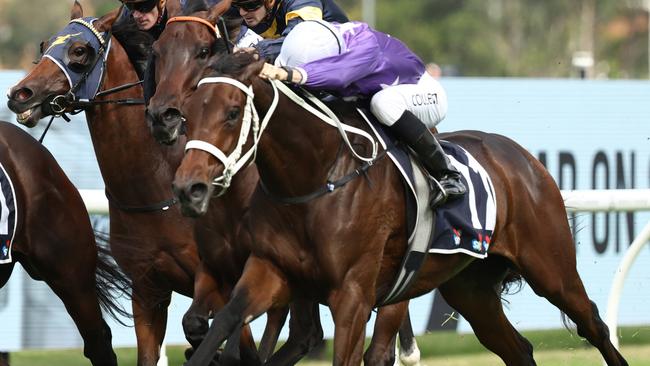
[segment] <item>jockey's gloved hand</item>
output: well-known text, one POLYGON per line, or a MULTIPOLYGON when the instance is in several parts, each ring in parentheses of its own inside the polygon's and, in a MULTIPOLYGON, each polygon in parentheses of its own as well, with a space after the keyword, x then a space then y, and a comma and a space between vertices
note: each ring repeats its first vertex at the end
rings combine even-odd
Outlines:
POLYGON ((266 62, 260 74, 260 78, 267 79, 275 80, 284 81, 297 84, 302 84, 303 78, 302 73, 297 70, 297 69, 285 66, 280 67, 267 63, 266 62))

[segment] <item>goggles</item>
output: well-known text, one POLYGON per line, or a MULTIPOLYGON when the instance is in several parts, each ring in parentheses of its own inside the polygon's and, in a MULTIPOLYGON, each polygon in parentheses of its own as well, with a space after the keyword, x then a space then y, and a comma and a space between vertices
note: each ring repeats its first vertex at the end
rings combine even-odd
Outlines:
POLYGON ((124 2, 125 7, 131 11, 137 11, 141 13, 147 13, 153 10, 154 6, 155 8, 158 0, 147 0, 149 1, 131 2, 124 2))
POLYGON ((262 2, 252 1, 247 1, 249 2, 236 3, 234 6, 247 12, 251 12, 255 11, 264 5, 263 4, 262 2))

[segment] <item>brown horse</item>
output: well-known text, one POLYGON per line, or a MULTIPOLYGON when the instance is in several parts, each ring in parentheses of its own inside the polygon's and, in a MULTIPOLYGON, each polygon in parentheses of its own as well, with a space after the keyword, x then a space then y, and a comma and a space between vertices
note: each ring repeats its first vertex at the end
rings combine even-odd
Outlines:
POLYGON ((114 314, 124 312, 114 300, 109 290, 123 288, 129 282, 112 266, 106 250, 98 248, 85 206, 77 190, 46 148, 18 127, 0 120, 0 161, 13 185, 15 192, 15 228, 12 255, 15 260, 7 264, 0 264, 0 288, 6 284, 17 261, 33 279, 45 281, 64 304, 67 311, 75 323, 84 341, 84 355, 95 365, 117 365, 117 360, 111 345, 111 331, 102 316, 100 306, 114 314))
MULTIPOLYGON (((209 9, 203 1, 189 0, 183 10, 173 6, 174 2, 168 3, 168 10, 170 17, 168 24, 154 45, 156 78, 157 88, 147 107, 147 116, 151 123, 153 134, 159 142, 169 144, 174 143, 181 133, 182 117, 182 104, 196 89, 197 84, 206 68, 213 60, 223 56, 234 45, 228 44, 225 38, 232 40, 237 39, 241 18, 226 19, 228 33, 214 27, 230 1, 224 1, 209 9)), ((367 363, 374 365, 392 365, 394 361, 395 336, 400 325, 401 351, 408 360, 410 355, 419 353, 406 312, 408 311, 408 302, 380 310, 372 342, 366 356, 367 363)), ((293 308, 290 340, 285 345, 269 362, 273 364, 284 365, 295 363, 313 345, 319 341, 322 334, 316 304, 302 304, 306 313, 301 313, 300 306, 293 308), (295 352, 301 348, 304 352, 295 352)), ((183 321, 186 334, 196 335, 196 344, 204 336, 206 323, 202 321, 194 321, 188 317, 183 321)), ((199 250, 202 258, 213 257, 214 246, 210 243, 198 240, 199 250)), ((208 263, 204 260, 203 265, 219 269, 222 265, 217 262, 208 263)), ((198 236, 205 225, 198 224, 196 227, 198 236)), ((197 277, 195 292, 203 286, 197 277)), ((261 354, 270 354, 271 349, 262 348, 261 354)), ((420 357, 416 356, 412 364, 418 363, 420 357)), ((200 297, 194 296, 194 302, 199 301, 200 297)))
MULTIPOLYGON (((110 242, 115 259, 133 281, 133 311, 138 347, 138 365, 155 365, 159 357, 159 351, 165 332, 168 307, 173 290, 187 296, 198 295, 202 300, 190 309, 192 319, 202 319, 206 330, 208 316, 226 302, 230 284, 238 277, 248 253, 243 247, 228 244, 233 221, 238 213, 231 211, 232 217, 222 209, 224 202, 214 201, 214 215, 201 238, 194 238, 195 221, 183 217, 174 201, 170 187, 174 172, 183 154, 182 146, 163 147, 153 139, 144 120, 144 108, 140 105, 131 106, 143 97, 142 88, 138 85, 124 89, 118 87, 135 84, 139 79, 135 66, 145 60, 151 45, 131 23, 112 25, 117 17, 117 10, 94 21, 94 27, 100 36, 112 32, 110 48, 94 47, 90 43, 96 36, 91 34, 86 41, 63 35, 44 44, 43 48, 67 47, 68 63, 83 71, 105 66, 101 87, 103 91, 120 88, 95 98, 86 109, 88 125, 110 204, 110 242), (196 240, 225 243, 217 254, 224 265, 216 270, 203 271, 196 249, 196 240), (194 276, 206 282, 205 293, 194 293, 194 276), (103 65, 100 57, 93 58, 94 54, 107 57, 103 65)), ((33 70, 9 91, 9 108, 18 114, 19 122, 32 127, 43 117, 54 112, 64 112, 74 108, 74 104, 66 105, 71 86, 66 76, 51 57, 43 57, 33 70), (54 96, 65 96, 54 101, 54 96)), ((250 330, 246 327, 242 340, 242 361, 251 364, 260 364, 250 330)), ((81 6, 75 2, 70 19, 79 20, 83 14, 81 6)), ((250 170, 237 180, 257 179, 256 170, 250 170)), ((246 201, 250 191, 242 190, 238 200, 246 201)), ((276 318, 284 319, 281 312, 276 318)), ((238 201, 236 207, 244 208, 238 201)))
MULTIPOLYGON (((269 110, 274 100, 275 86, 257 77, 264 63, 251 55, 237 54, 223 59, 215 67, 217 74, 227 76, 199 86, 184 106, 188 127, 188 140, 201 140, 228 155, 237 146, 244 113, 251 102, 257 110, 272 114, 257 147, 257 165, 264 188, 255 191, 242 234, 254 244, 244 272, 228 304, 216 316, 204 341, 187 365, 203 365, 231 332, 271 308, 284 305, 295 295, 322 302, 330 306, 335 324, 334 365, 360 365, 366 321, 372 308, 386 296, 396 275, 407 245, 403 186, 396 169, 388 159, 376 160, 365 176, 308 202, 297 204, 282 203, 278 198, 307 195, 325 185, 329 177, 340 177, 359 168, 359 163, 343 148, 338 130, 330 127, 280 94, 276 110, 269 110)), ((481 261, 463 254, 442 255, 429 254, 413 285, 403 294, 403 299, 416 297, 438 287, 448 302, 470 322, 479 340, 509 365, 534 365, 532 346, 508 321, 502 309, 500 290, 513 273, 522 275, 538 295, 546 298, 576 322, 578 333, 598 348, 608 365, 627 365, 626 361, 610 342, 608 329, 599 316, 595 304, 589 300, 576 269, 575 251, 562 198, 556 184, 541 164, 522 147, 503 136, 475 131, 464 131, 440 135, 444 139, 459 144, 479 161, 491 176, 497 200, 497 222, 487 258, 481 261)), ((205 213, 203 201, 210 199, 213 190, 211 182, 224 171, 224 163, 205 151, 193 149, 187 152, 175 176, 174 188, 186 209, 198 215, 205 213), (194 194, 190 200, 185 199, 189 192, 204 192, 202 196, 194 194)), ((250 138, 244 147, 254 148, 250 138)))

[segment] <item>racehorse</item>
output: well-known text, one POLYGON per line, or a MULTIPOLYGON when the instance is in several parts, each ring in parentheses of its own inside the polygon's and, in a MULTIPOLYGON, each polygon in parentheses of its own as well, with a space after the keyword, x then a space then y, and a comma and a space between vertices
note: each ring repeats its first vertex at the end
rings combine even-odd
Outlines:
MULTIPOLYGON (((144 108, 136 102, 143 97, 142 87, 138 85, 138 66, 145 62, 153 40, 145 38, 131 22, 114 24, 119 12, 114 11, 94 21, 94 26, 82 19, 83 9, 76 1, 71 10, 71 24, 92 30, 79 39, 78 31, 63 33, 42 45, 42 51, 62 47, 68 70, 66 75, 52 57, 43 57, 32 71, 9 91, 9 108, 18 114, 19 122, 30 127, 49 114, 61 114, 76 108, 85 108, 88 125, 109 201, 110 243, 116 261, 133 281, 132 304, 138 350, 138 365, 156 365, 166 328, 167 312, 172 290, 190 297, 194 294, 194 275, 219 289, 215 292, 208 291, 202 302, 188 311, 202 312, 195 316, 207 319, 210 312, 225 303, 229 290, 227 284, 215 282, 212 277, 216 272, 202 272, 196 248, 196 240, 217 240, 228 237, 227 226, 234 217, 225 217, 216 201, 215 215, 204 238, 194 238, 194 221, 183 217, 175 202, 170 188, 173 175, 183 153, 181 146, 163 147, 153 139, 144 120, 144 108), (90 103, 76 102, 68 78, 76 76, 82 80, 73 92, 79 92, 85 89, 102 90, 101 94, 89 95, 90 103), (104 74, 91 86, 92 72, 104 67, 104 74), (106 37, 103 44, 97 43, 100 38, 106 37)), ((243 247, 225 245, 220 260, 227 262, 218 272, 225 278, 237 278, 246 257, 243 247)), ((259 364, 257 352, 249 329, 244 329, 242 340, 242 363, 259 364)), ((257 172, 250 170, 251 178, 256 180, 257 172)))
MULTIPOLYGON (((182 120, 182 104, 194 91, 203 71, 211 61, 224 55, 233 47, 228 41, 237 38, 241 18, 226 21, 227 26, 220 29, 213 24, 220 24, 220 16, 228 7, 230 1, 224 1, 209 9, 203 1, 189 0, 183 9, 173 6, 174 2, 168 3, 169 22, 154 45, 156 79, 156 90, 149 103, 147 110, 147 118, 151 121, 153 134, 160 143, 171 144, 179 137, 182 120), (176 129, 167 129, 168 125, 176 126, 176 129), (234 31, 224 32, 224 28, 229 29, 234 31)), ((419 353, 407 315, 408 303, 404 303, 380 311, 370 347, 366 355, 366 363, 374 365, 392 365, 394 361, 395 334, 400 327, 400 356, 405 364, 414 365, 419 362, 419 353)), ((322 336, 316 304, 301 304, 308 313, 299 315, 300 309, 293 307, 291 330, 298 332, 301 336, 290 337, 288 344, 303 349, 310 347, 322 336), (304 344, 295 344, 296 340, 304 344), (310 314, 313 319, 309 321, 310 314)), ((200 321, 186 317, 183 322, 186 333, 196 339, 195 343, 199 344, 207 327, 207 318, 200 321)), ((282 365, 291 364, 297 361, 301 356, 294 353, 287 354, 286 346, 270 361, 282 365)), ((206 241, 197 241, 202 259, 214 257, 214 246, 206 241)), ((212 268, 219 268, 223 265, 217 262, 207 263, 202 264, 212 268)), ((197 224, 197 232, 203 231, 203 224, 197 224)), ((196 281, 196 291, 203 285, 196 281)), ((235 208, 236 200, 227 205, 235 208)), ((270 350, 263 350, 262 354, 270 354, 270 350)), ((229 193, 224 199, 232 200, 229 193)), ((199 297, 195 296, 194 302, 199 301, 199 297)))
POLYGON ((102 316, 100 306, 114 315, 125 315, 124 311, 113 299, 117 294, 110 293, 112 289, 128 290, 128 280, 114 267, 106 249, 98 248, 85 206, 77 190, 49 152, 32 137, 11 123, 0 121, 0 163, 6 176, 1 192, 4 196, 2 210, 3 222, 13 234, 13 244, 10 249, 12 256, 12 261, 0 265, 0 288, 6 284, 16 262, 20 264, 33 279, 45 281, 64 304, 68 313, 76 325, 84 342, 84 355, 95 365, 117 365, 117 360, 111 345, 111 331, 102 316), (12 205, 7 204, 7 200, 14 200, 12 205), (9 207, 13 207, 13 213, 9 213, 9 207), (13 192, 8 188, 13 185, 13 192))
MULTIPOLYGON (((344 146, 338 129, 330 127, 277 91, 277 82, 265 82, 258 77, 264 63, 254 55, 240 53, 220 59, 214 67, 218 77, 203 79, 184 106, 188 139, 203 142, 188 144, 188 150, 174 178, 174 189, 186 211, 198 216, 206 212, 205 201, 210 200, 214 190, 212 182, 223 173, 232 174, 230 153, 243 145, 245 151, 255 152, 261 184, 254 194, 244 224, 247 229, 241 234, 254 244, 243 274, 226 306, 215 317, 208 334, 187 365, 203 365, 231 332, 271 308, 284 305, 293 296, 299 295, 329 305, 335 325, 334 346, 334 365, 360 365, 366 321, 372 308, 384 300, 397 273, 407 245, 404 188, 395 166, 387 159, 377 159, 360 177, 304 203, 286 203, 291 197, 301 197, 320 190, 328 181, 360 169, 360 164, 344 146), (254 108, 270 120, 259 125, 243 118, 254 114, 254 108), (241 135, 243 128, 252 128, 254 136, 241 135)), ((543 165, 518 144, 503 136, 475 131, 462 131, 439 135, 442 139, 458 144, 476 159, 490 175, 497 204, 496 225, 486 258, 481 260, 462 254, 441 255, 429 253, 413 285, 394 301, 412 298, 438 288, 449 304, 468 320, 481 343, 509 365, 535 365, 532 345, 513 327, 504 314, 499 294, 510 278, 520 274, 538 295, 544 297, 570 317, 577 326, 578 334, 597 347, 608 365, 628 365, 609 339, 609 332, 595 305, 588 297, 576 268, 575 250, 562 197, 557 186, 543 165)), ((357 141, 356 147, 368 146, 357 141)), ((359 128, 364 124, 349 122, 359 128)))

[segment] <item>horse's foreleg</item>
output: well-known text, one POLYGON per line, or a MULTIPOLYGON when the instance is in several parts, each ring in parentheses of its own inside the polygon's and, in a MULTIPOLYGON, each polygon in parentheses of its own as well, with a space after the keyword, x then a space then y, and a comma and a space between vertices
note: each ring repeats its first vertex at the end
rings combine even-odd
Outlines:
POLYGON ((328 299, 334 320, 335 327, 334 342, 334 366, 360 366, 362 359, 365 334, 365 328, 375 296, 373 291, 368 289, 373 286, 365 286, 349 281, 345 281, 340 289, 332 291, 328 299))
POLYGON ((230 300, 222 310, 216 314, 205 338, 190 360, 186 364, 186 366, 202 366, 208 364, 214 357, 219 347, 237 328, 248 323, 269 309, 285 306, 290 298, 290 293, 286 278, 272 263, 251 255, 247 261, 244 272, 237 284, 230 300))
MULTIPOLYGON (((211 311, 217 312, 224 306, 227 299, 220 294, 217 281, 210 273, 206 271, 203 262, 200 263, 195 274, 193 298, 192 303, 184 315, 182 320, 182 324, 185 336, 193 349, 198 348, 208 330, 209 325, 208 321, 211 311)), ((190 356, 194 350, 186 350, 186 356, 190 356)))
POLYGON ((268 361, 275 349, 282 328, 286 320, 289 310, 288 306, 283 308, 274 309, 267 311, 267 322, 260 344, 258 352, 261 359, 264 362, 268 361))
POLYGON ((399 358, 402 364, 406 366, 420 366, 420 358, 421 356, 413 330, 409 312, 408 309, 406 315, 399 330, 399 338, 400 342, 399 353, 399 358))
POLYGON ((408 301, 404 301, 399 303, 382 307, 378 309, 374 330, 370 345, 364 356, 364 364, 368 365, 387 366, 392 366, 395 362, 395 346, 397 333, 405 317, 408 310, 408 301))
MULTIPOLYGON (((138 285, 134 284, 132 303, 138 353, 138 366, 155 366, 160 356, 160 348, 163 341, 166 329, 167 319, 167 309, 171 300, 171 291, 162 291, 154 293, 146 290, 142 290, 138 285)), ((144 283, 144 288, 148 285, 144 283)))
POLYGON ((301 299, 295 299, 291 305, 290 331, 288 340, 271 358, 266 365, 268 366, 275 365, 282 366, 295 364, 317 345, 323 340, 323 332, 320 320, 319 304, 315 302, 301 299))

